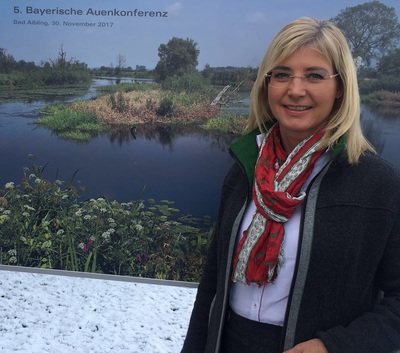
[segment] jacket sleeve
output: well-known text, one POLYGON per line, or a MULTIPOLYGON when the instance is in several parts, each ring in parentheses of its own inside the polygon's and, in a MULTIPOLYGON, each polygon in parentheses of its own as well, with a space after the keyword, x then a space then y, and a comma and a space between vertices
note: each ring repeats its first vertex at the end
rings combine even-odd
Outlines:
POLYGON ((216 292, 217 272, 217 267, 216 263, 217 259, 216 231, 214 230, 211 242, 209 248, 206 263, 198 289, 193 310, 191 316, 187 333, 181 353, 204 353, 207 341, 207 337, 210 309, 216 292))
POLYGON ((396 221, 386 245, 384 254, 379 268, 375 277, 376 278, 383 293, 380 301, 371 312, 367 312, 357 318, 346 327, 335 327, 326 331, 318 333, 318 337, 322 339, 327 348, 329 353, 400 353, 400 212, 398 212, 396 221))

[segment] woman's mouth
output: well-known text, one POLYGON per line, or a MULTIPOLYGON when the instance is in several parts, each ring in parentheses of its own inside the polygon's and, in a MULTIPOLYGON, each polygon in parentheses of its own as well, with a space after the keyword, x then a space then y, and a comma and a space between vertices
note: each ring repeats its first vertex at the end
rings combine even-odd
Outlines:
POLYGON ((285 109, 286 108, 290 110, 297 111, 303 111, 307 110, 311 108, 310 106, 297 106, 289 105, 285 105, 285 109))

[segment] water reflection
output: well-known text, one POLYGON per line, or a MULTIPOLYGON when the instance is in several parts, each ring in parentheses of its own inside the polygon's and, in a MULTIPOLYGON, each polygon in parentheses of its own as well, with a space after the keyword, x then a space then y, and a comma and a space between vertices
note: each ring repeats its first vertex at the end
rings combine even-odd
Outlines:
POLYGON ((38 165, 46 165, 45 176, 52 181, 56 176, 62 180, 69 181, 76 171, 75 180, 80 182, 86 188, 82 195, 82 201, 91 198, 104 197, 122 202, 141 198, 168 199, 176 202, 175 206, 183 212, 199 216, 208 215, 214 218, 216 214, 222 181, 232 162, 226 148, 232 140, 232 135, 220 136, 192 126, 165 126, 149 125, 136 127, 133 137, 131 127, 115 126, 111 132, 96 137, 84 144, 60 138, 49 130, 36 126, 32 105, 25 106, 21 103, 0 104, 0 186, 12 180, 18 184, 23 176, 23 168, 30 165, 27 155, 32 154, 36 156, 38 165))
POLYGON ((194 125, 190 125, 174 126, 158 124, 150 124, 148 125, 136 125, 134 126, 118 125, 113 126, 106 134, 112 144, 118 144, 119 146, 128 143, 132 140, 143 139, 150 141, 155 141, 164 147, 168 147, 172 151, 176 140, 185 136, 196 136, 196 139, 201 139, 208 142, 213 148, 217 148, 221 151, 226 152, 230 143, 236 138, 235 135, 227 133, 214 133, 203 129, 194 125))
MULTIPOLYGON (((85 144, 63 139, 50 131, 35 124, 39 108, 52 101, 51 94, 30 99, 29 104, 24 100, 0 103, 0 186, 12 180, 19 184, 23 175, 23 168, 29 164, 28 155, 33 153, 37 158, 37 164, 46 166, 46 176, 52 181, 57 174, 59 179, 68 181, 74 173, 78 171, 76 178, 86 187, 81 200, 103 196, 120 202, 133 200, 141 197, 172 200, 176 202, 175 206, 183 212, 200 216, 206 215, 216 218, 221 183, 233 161, 226 151, 235 136, 212 133, 191 125, 179 126, 152 125, 124 126, 114 126, 110 132, 96 136, 85 144)), ((388 108, 362 107, 362 124, 364 132, 382 157, 400 166, 400 109, 388 108)), ((116 83, 99 79, 93 81, 93 85, 78 98, 82 99, 91 99, 96 93, 96 87, 116 83)), ((75 95, 58 96, 56 101, 72 101, 76 99, 75 95)), ((240 109, 244 113, 247 109, 248 100, 242 100, 240 109)))
POLYGON ((398 153, 400 146, 400 108, 390 107, 369 107, 363 106, 362 111, 361 120, 364 134, 376 149, 379 155, 396 165, 400 167, 400 154, 398 153))

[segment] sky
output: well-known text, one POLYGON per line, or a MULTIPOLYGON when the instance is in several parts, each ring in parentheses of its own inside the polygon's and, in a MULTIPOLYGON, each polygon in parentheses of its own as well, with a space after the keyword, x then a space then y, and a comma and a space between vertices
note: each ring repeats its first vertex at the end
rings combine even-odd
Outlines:
MULTIPOLYGON (((257 67, 263 56, 272 38, 283 25, 297 18, 306 16, 321 19, 329 19, 339 14, 343 9, 365 3, 365 0, 336 0, 332 1, 310 0, 205 0, 199 1, 187 0, 9 0, 0 0, 0 47, 17 60, 33 61, 38 64, 43 61, 55 60, 62 46, 68 57, 86 63, 90 67, 117 66, 117 56, 122 55, 126 60, 126 65, 135 69, 137 65, 142 65, 149 69, 153 69, 159 60, 158 51, 160 44, 165 44, 174 37, 194 39, 200 52, 198 69, 202 70, 207 63, 212 67, 223 66, 257 67), (133 15, 127 16, 129 10, 133 15)), ((400 19, 400 0, 382 0, 381 2, 396 9, 397 15, 400 19)))
POLYGON ((193 288, 165 285, 140 283, 129 281, 122 281, 120 276, 109 276, 115 280, 52 275, 40 273, 18 272, 0 269, 0 352, 5 353, 127 353, 176 353, 181 350, 197 290, 193 288))

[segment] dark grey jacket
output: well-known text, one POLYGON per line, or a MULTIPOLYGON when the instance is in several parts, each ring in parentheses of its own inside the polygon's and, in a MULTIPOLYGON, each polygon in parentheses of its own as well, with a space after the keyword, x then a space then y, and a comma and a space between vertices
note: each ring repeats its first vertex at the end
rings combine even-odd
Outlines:
MULTIPOLYGON (((282 351, 288 349, 301 342, 317 337, 322 339, 330 353, 387 353, 400 350, 400 172, 378 156, 368 153, 356 165, 349 165, 345 154, 339 155, 330 162, 310 184, 303 208, 297 264, 290 293, 284 326, 284 334, 282 340, 282 351)), ((245 208, 249 200, 254 167, 258 152, 255 140, 255 132, 251 132, 232 145, 232 154, 237 162, 228 173, 223 186, 219 214, 202 279, 199 286, 197 295, 182 353, 218 353, 228 300, 229 280, 236 236, 245 208)))

